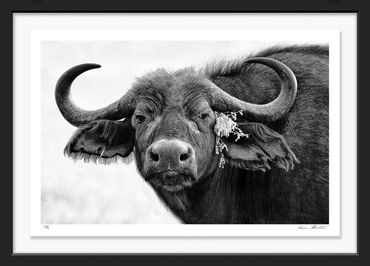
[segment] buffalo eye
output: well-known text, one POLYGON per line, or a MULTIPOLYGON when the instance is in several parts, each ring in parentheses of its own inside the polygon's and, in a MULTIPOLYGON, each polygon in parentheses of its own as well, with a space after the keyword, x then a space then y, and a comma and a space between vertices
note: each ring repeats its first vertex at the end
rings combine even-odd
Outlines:
POLYGON ((210 117, 209 113, 204 113, 200 115, 200 118, 203 120, 208 119, 206 118, 210 117))
POLYGON ((143 123, 146 119, 147 118, 143 115, 139 114, 135 116, 135 120, 137 124, 139 124, 143 123))

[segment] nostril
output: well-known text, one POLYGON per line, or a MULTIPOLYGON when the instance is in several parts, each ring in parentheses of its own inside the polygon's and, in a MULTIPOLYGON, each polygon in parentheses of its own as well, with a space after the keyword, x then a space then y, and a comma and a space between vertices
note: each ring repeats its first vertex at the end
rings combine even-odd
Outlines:
POLYGON ((159 155, 157 154, 152 151, 149 152, 149 153, 151 160, 155 161, 156 162, 160 161, 159 160, 159 155))
POLYGON ((186 153, 182 153, 180 156, 180 161, 186 161, 189 157, 190 154, 187 152, 186 153))

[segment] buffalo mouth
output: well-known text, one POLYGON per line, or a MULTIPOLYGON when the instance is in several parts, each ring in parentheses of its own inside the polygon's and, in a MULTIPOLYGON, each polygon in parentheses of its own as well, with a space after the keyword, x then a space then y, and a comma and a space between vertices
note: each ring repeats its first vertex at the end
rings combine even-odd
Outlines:
POLYGON ((184 173, 175 171, 163 171, 165 172, 160 172, 150 175, 146 180, 152 185, 156 188, 166 190, 172 192, 180 191, 181 190, 187 187, 190 187, 195 181, 196 180, 194 176, 189 174, 184 173))

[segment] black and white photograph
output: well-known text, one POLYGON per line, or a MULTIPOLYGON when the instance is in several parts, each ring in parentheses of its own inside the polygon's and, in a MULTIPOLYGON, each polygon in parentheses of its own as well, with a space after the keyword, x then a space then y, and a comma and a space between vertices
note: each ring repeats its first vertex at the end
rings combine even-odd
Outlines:
POLYGON ((325 226, 329 221, 329 44, 324 42, 222 41, 46 41, 41 43, 41 96, 42 100, 41 121, 42 130, 41 143, 41 224, 124 224, 163 223, 206 224, 319 224, 325 226))

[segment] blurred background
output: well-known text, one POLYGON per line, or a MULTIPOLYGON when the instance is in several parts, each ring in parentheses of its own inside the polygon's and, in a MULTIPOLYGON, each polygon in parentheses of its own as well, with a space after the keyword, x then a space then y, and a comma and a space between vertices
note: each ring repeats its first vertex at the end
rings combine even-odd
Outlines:
POLYGON ((159 41, 151 42, 145 41, 125 42, 90 41, 86 42, 74 41, 50 41, 42 43, 41 50, 42 75, 41 79, 42 85, 42 129, 41 147, 42 161, 42 198, 41 219, 43 224, 65 224, 72 223, 76 224, 143 223, 179 223, 178 219, 172 215, 160 201, 151 188, 137 172, 134 161, 128 165, 121 163, 106 165, 102 165, 80 161, 75 162, 63 156, 63 149, 76 129, 65 121, 57 108, 54 97, 54 90, 56 82, 62 73, 74 65, 85 63, 99 63, 103 68, 88 71, 77 78, 73 84, 72 96, 76 104, 85 109, 96 109, 104 106, 118 99, 129 89, 135 78, 157 68, 164 68, 172 70, 189 66, 202 67, 208 62, 215 60, 239 58, 257 52, 273 45, 286 43, 261 42, 203 41, 163 42, 159 41))

